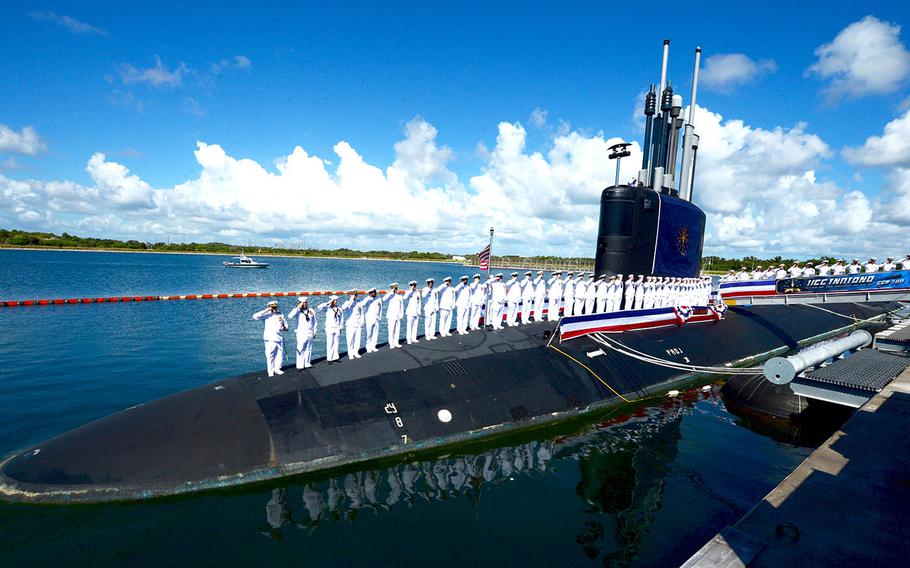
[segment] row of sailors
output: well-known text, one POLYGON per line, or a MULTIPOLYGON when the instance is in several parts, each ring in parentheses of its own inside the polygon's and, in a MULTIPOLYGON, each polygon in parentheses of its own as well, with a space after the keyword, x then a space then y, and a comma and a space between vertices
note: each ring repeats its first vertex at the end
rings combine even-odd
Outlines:
POLYGON ((795 261, 787 270, 784 264, 779 264, 776 268, 769 266, 766 270, 760 265, 750 272, 744 266, 738 271, 731 270, 720 280, 724 281, 747 280, 763 280, 820 276, 837 276, 847 274, 852 274, 882 272, 889 272, 897 270, 910 270, 910 253, 904 258, 895 262, 893 257, 888 257, 885 263, 879 264, 876 257, 870 258, 866 263, 862 264, 855 257, 849 265, 842 260, 837 260, 829 265, 826 260, 814 266, 808 263, 804 266, 795 261))
POLYGON ((300 370, 311 367, 312 346, 317 330, 317 312, 324 313, 327 362, 338 362, 341 333, 344 329, 349 359, 360 358, 361 335, 366 331, 366 353, 376 353, 382 316, 386 315, 389 348, 400 348, 401 319, 406 319, 406 340, 408 344, 417 343, 419 318, 423 314, 425 340, 434 340, 438 329, 441 337, 452 336, 453 311, 457 317, 455 332, 464 335, 470 330, 480 330, 481 311, 486 307, 487 321, 495 329, 526 323, 543 320, 546 305, 546 320, 557 321, 561 316, 567 316, 686 305, 707 305, 711 290, 710 278, 684 278, 631 275, 623 282, 621 274, 611 277, 569 272, 564 280, 559 270, 545 280, 543 271, 538 271, 536 279, 527 271, 522 281, 515 272, 506 283, 499 273, 482 283, 480 274, 475 274, 470 284, 467 276, 461 276, 459 285, 453 286, 448 276, 440 287, 435 287, 435 278, 427 279, 425 288, 417 289, 417 281, 410 281, 408 290, 399 293, 398 283, 391 283, 389 292, 380 297, 374 287, 361 299, 355 291, 342 303, 337 295, 311 309, 305 296, 286 317, 278 311, 278 302, 270 302, 265 309, 252 315, 254 320, 265 321, 263 334, 268 375, 283 374, 283 332, 288 330, 288 320, 296 320, 297 353, 296 366, 300 370))

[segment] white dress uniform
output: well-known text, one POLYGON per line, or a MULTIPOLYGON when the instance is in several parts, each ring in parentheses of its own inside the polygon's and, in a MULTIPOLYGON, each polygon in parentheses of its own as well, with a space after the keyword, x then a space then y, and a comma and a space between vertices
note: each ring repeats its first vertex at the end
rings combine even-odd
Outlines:
POLYGON ((267 365, 267 372, 269 377, 279 374, 283 374, 282 368, 283 352, 283 339, 282 332, 288 329, 284 316, 279 311, 272 312, 269 307, 253 314, 252 319, 259 321, 264 321, 263 336, 265 354, 267 365))
POLYGON ((624 297, 623 310, 632 310, 634 307, 634 281, 632 276, 630 275, 627 279, 624 286, 624 297))
POLYGON ((352 294, 347 301, 341 306, 345 317, 345 332, 347 348, 347 354, 349 359, 360 358, 361 335, 364 323, 363 306, 364 308, 363 300, 359 300, 352 294))
POLYGON ((571 316, 574 308, 575 294, 575 284, 574 273, 569 272, 563 286, 564 309, 563 314, 565 316, 571 316))
POLYGON ((379 338, 379 332, 383 309, 383 303, 381 298, 377 296, 368 296, 362 300, 364 311, 364 316, 366 328, 366 352, 370 353, 378 351, 377 345, 379 338))
POLYGON ((561 277, 561 273, 557 273, 549 279, 548 309, 547 309, 548 321, 558 321, 561 305, 563 293, 563 283, 561 277))
POLYGON ((451 335, 451 331, 452 315, 455 308, 456 296, 455 289, 451 286, 449 281, 445 281, 438 291, 439 303, 439 335, 445 337, 451 335))
POLYGON ((594 279, 594 275, 593 274, 589 276, 584 301, 584 314, 592 314, 597 312, 597 295, 599 287, 599 281, 594 279))
POLYGON ((505 285, 506 291, 506 324, 511 327, 517 325, 517 319, 521 297, 521 287, 516 274, 511 277, 505 285))
POLYGON ((471 289, 467 282, 467 278, 462 278, 461 282, 455 287, 456 300, 455 301, 455 306, 457 310, 457 318, 456 329, 458 333, 463 335, 467 333, 470 321, 471 305, 471 289))
POLYGON ((910 255, 908 255, 901 261, 900 262, 901 270, 910 270, 910 255))
POLYGON ((501 275, 496 275, 499 276, 489 282, 490 297, 488 319, 494 330, 502 329, 503 325, 503 313, 506 297, 506 288, 501 279, 501 275))
POLYGON ((535 293, 535 287, 529 273, 526 273, 525 278, 520 282, 521 290, 521 323, 525 324, 530 322, 530 320, 535 293))
POLYGON ((405 311, 406 317, 406 340, 408 344, 417 343, 419 317, 421 312, 421 294, 415 287, 405 292, 403 299, 406 303, 406 307, 405 311))
POLYGON ((606 313, 611 311, 612 294, 615 281, 612 277, 609 281, 602 277, 601 276, 596 285, 596 313, 606 313))
POLYGON ((382 301, 387 304, 386 314, 387 320, 387 331, 389 347, 393 349, 400 347, 400 330, 401 320, 404 315, 404 300, 401 294, 399 294, 396 286, 383 297, 382 301))
POLYGON ((846 272, 849 274, 856 274, 861 272, 862 268, 858 261, 855 261, 846 267, 846 272))
POLYGON ((297 319, 296 332, 296 366, 297 370, 311 367, 312 346, 317 330, 316 312, 311 308, 302 308, 302 304, 298 304, 288 315, 288 319, 292 320, 297 319))
MULTIPOLYGON (((788 275, 787 271, 781 267, 779 268, 778 268, 775 274, 775 279, 779 280, 787 277, 788 275)), ((843 270, 841 267, 841 272, 842 274, 843 270)))
POLYGON ((888 259, 885 264, 882 265, 881 270, 885 272, 891 272, 896 270, 896 266, 892 261, 892 259, 888 259))
POLYGON ((802 275, 805 277, 811 277, 816 275, 816 273, 815 268, 810 265, 805 268, 802 275))
POLYGON ((633 305, 634 309, 639 310, 643 308, 644 302, 644 283, 643 278, 644 277, 640 276, 634 281, 633 285, 634 289, 633 294, 633 305))
POLYGON ((539 272, 537 276, 533 281, 534 291, 534 299, 533 314, 536 322, 544 321, 543 311, 547 294, 547 283, 544 279, 542 273, 539 272))
POLYGON ((476 330, 480 330, 480 320, 487 293, 487 288, 485 284, 480 281, 480 275, 474 275, 472 284, 470 285, 471 293, 470 301, 471 305, 470 328, 476 330))
POLYGON ((830 273, 830 267, 824 262, 817 266, 818 275, 821 276, 828 276, 830 273))
POLYGON ((427 340, 435 340, 437 319, 439 310, 439 301, 438 290, 433 286, 429 286, 430 282, 436 283, 434 280, 429 280, 427 285, 421 291, 421 298, 423 302, 424 314, 424 335, 427 340))
POLYGON ((831 275, 836 276, 843 275, 845 271, 845 267, 839 261, 831 266, 831 275))
POLYGON ((572 311, 572 315, 576 316, 578 315, 582 315, 584 311, 584 307, 586 299, 588 284, 582 272, 576 280, 575 291, 575 299, 572 311))
POLYGON ((870 261, 864 265, 864 271, 867 273, 879 272, 879 266, 876 262, 870 261))
POLYGON ((343 326, 343 311, 337 304, 337 297, 332 297, 332 299, 317 306, 316 311, 326 311, 325 323, 324 327, 326 336, 326 350, 328 363, 339 359, 339 347, 341 330, 343 326), (336 306, 330 306, 333 300, 336 300, 336 306))

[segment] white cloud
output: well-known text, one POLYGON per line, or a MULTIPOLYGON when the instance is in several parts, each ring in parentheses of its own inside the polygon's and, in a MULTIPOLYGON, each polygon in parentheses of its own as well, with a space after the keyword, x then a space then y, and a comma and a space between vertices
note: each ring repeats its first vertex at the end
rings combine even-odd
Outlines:
POLYGON ((244 55, 238 55, 228 58, 223 58, 219 61, 211 65, 211 72, 216 75, 227 69, 250 69, 252 65, 251 59, 244 55))
POLYGON ((33 155, 40 153, 46 149, 46 145, 41 139, 37 132, 33 127, 29 126, 24 127, 18 132, 1 123, 0 125, 0 153, 11 153, 33 155))
POLYGON ((907 110, 902 116, 893 120, 886 124, 882 136, 870 136, 861 147, 845 147, 842 152, 845 159, 852 163, 868 166, 910 166, 910 110, 907 110))
POLYGON ((530 123, 537 128, 541 128, 546 125, 547 119, 548 111, 537 107, 531 113, 529 117, 530 123))
POLYGON ((175 69, 171 70, 166 67, 158 56, 155 56, 155 66, 148 68, 138 68, 129 64, 122 64, 119 70, 121 81, 126 85, 145 84, 156 88, 167 87, 177 87, 182 84, 184 75, 187 73, 188 69, 184 63, 180 63, 175 69))
POLYGON ((66 15, 59 15, 51 11, 33 11, 28 14, 35 20, 52 22, 68 30, 73 33, 85 35, 109 35, 106 31, 92 25, 85 23, 66 15))
POLYGON ((871 15, 849 25, 840 32, 831 43, 823 44, 815 50, 818 60, 806 70, 806 75, 814 75, 829 81, 826 91, 829 98, 844 96, 855 98, 870 94, 881 94, 893 92, 901 86, 910 73, 910 54, 900 40, 901 26, 881 21, 871 15))
POLYGON ((756 61, 741 53, 732 53, 730 54, 718 54, 708 57, 699 78, 702 85, 709 89, 713 89, 722 92, 730 92, 736 87, 753 82, 763 75, 777 71, 777 65, 773 60, 767 59, 756 61))

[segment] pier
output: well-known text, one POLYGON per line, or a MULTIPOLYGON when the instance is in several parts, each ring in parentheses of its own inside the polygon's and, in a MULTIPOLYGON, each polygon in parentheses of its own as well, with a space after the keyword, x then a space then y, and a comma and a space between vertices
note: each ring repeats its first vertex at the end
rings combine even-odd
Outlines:
POLYGON ((806 460, 739 521, 717 534, 683 565, 688 567, 884 565, 905 565, 910 549, 910 525, 907 521, 910 502, 910 370, 906 369, 867 403, 806 460))

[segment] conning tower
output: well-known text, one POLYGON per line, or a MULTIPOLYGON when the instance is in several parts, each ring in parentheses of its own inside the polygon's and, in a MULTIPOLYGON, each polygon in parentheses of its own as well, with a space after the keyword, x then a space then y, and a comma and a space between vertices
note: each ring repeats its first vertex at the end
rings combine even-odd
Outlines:
POLYGON ((699 276, 706 217, 704 212, 692 202, 694 173, 699 136, 694 133, 694 118, 701 48, 696 48, 691 100, 685 125, 681 116, 683 102, 681 96, 675 94, 667 81, 667 66, 670 40, 664 40, 661 76, 659 91, 652 83, 646 96, 644 112, 646 119, 642 156, 642 166, 636 181, 621 186, 618 182, 602 191, 599 225, 595 257, 595 274, 634 274, 683 277, 699 276), (683 130, 681 156, 677 163, 680 130, 683 130))

